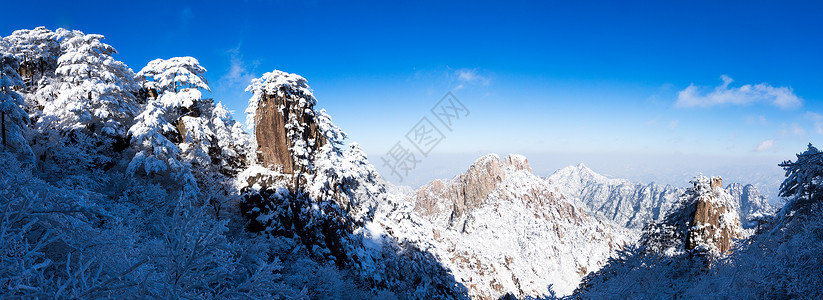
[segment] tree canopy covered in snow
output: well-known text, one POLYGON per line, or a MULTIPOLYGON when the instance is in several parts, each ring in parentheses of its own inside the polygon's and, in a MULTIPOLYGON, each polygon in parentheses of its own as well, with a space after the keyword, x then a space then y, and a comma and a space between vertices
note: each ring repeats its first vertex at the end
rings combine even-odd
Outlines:
POLYGON ((87 129, 93 134, 112 136, 125 136, 127 129, 124 123, 135 116, 137 111, 134 95, 138 87, 133 71, 123 63, 115 60, 111 55, 117 52, 113 47, 102 42, 104 36, 95 34, 84 34, 78 31, 74 31, 61 41, 62 53, 58 59, 55 72, 58 79, 57 97, 52 105, 46 106, 43 111, 48 122, 58 130, 65 132, 81 128, 87 129))
POLYGON ((203 76, 207 70, 199 64, 198 60, 192 57, 176 57, 165 60, 163 59, 156 59, 149 62, 138 74, 146 78, 145 87, 155 89, 160 93, 169 91, 174 92, 178 92, 183 89, 201 89, 210 91, 207 81, 203 76))
POLYGON ((810 202, 819 202, 823 194, 823 154, 815 147, 810 143, 804 152, 797 154, 797 159, 794 161, 787 160, 779 164, 786 172, 786 180, 781 184, 780 191, 780 196, 794 198, 793 203, 799 204, 810 202))

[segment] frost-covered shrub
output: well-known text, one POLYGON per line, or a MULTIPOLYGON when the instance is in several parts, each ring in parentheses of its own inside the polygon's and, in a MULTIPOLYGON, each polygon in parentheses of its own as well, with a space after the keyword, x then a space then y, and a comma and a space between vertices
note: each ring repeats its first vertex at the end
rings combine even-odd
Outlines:
POLYGON ((0 248, 4 248, 3 262, 0 267, 0 297, 14 297, 75 298, 109 296, 117 289, 120 293, 135 285, 134 272, 140 265, 132 255, 136 234, 103 207, 94 204, 97 193, 87 191, 80 187, 71 190, 54 187, 32 175, 31 169, 22 165, 4 152, 0 157, 0 181, 3 187, 0 191, 0 204, 3 208, 0 223, 0 248))

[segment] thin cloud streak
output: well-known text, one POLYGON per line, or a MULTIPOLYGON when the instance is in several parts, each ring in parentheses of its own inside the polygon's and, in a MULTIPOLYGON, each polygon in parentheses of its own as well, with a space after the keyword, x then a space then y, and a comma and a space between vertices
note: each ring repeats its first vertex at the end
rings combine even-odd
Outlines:
POLYGON ((734 81, 728 76, 722 74, 721 78, 723 84, 706 93, 706 88, 696 86, 692 83, 685 89, 678 92, 678 97, 675 105, 678 107, 709 107, 721 105, 745 105, 757 103, 766 103, 784 109, 789 109, 801 107, 804 101, 794 93, 791 87, 774 87, 766 83, 753 84, 748 84, 738 87, 732 87, 728 86, 734 81))

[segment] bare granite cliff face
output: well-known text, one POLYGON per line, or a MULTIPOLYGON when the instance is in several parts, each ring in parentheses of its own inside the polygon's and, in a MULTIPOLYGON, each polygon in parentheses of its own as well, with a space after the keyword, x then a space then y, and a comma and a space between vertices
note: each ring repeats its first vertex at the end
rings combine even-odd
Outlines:
POLYGON ((314 106, 316 101, 309 88, 305 79, 298 75, 282 72, 271 75, 266 84, 254 90, 260 100, 255 103, 257 107, 249 107, 253 111, 254 133, 257 144, 257 160, 264 166, 273 166, 280 167, 283 173, 292 174, 298 171, 306 171, 306 163, 299 160, 307 158, 326 143, 324 136, 320 133, 315 119, 314 106))
POLYGON ((254 122, 255 126, 254 131, 257 141, 258 161, 265 166, 275 165, 282 167, 283 173, 293 174, 297 168, 295 162, 295 154, 292 149, 295 145, 294 138, 299 139, 314 150, 324 145, 325 140, 318 130, 313 114, 306 112, 313 110, 314 104, 296 100, 305 97, 298 91, 293 90, 291 86, 283 85, 276 91, 268 91, 263 96, 255 114, 254 122), (295 122, 301 126, 300 130, 295 130, 287 127, 295 122))

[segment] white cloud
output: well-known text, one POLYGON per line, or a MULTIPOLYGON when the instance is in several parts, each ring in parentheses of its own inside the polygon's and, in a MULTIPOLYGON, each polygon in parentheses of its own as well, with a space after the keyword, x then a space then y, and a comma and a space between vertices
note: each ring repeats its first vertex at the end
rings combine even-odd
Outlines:
POLYGON ((774 144, 774 140, 765 140, 757 145, 755 149, 755 151, 762 152, 770 149, 773 148, 774 144))
POLYGON ((468 84, 474 84, 478 83, 483 85, 487 85, 491 82, 489 78, 480 74, 477 69, 468 69, 464 68, 453 71, 456 77, 458 82, 460 82, 456 88, 454 88, 458 90, 464 88, 468 84))
POLYGON ((792 132, 796 135, 803 135, 805 134, 805 130, 801 127, 800 127, 798 123, 794 122, 790 125, 792 125, 792 132))
POLYGON ((678 120, 674 120, 670 122, 669 127, 672 131, 673 130, 678 126, 679 122, 678 120))
POLYGON ((818 134, 823 134, 823 115, 817 113, 811 112, 807 112, 805 116, 804 117, 805 119, 812 120, 814 124, 815 132, 818 134))
POLYGON ((676 106, 681 107, 707 107, 726 104, 738 105, 742 105, 754 103, 767 103, 778 107, 784 109, 796 108, 802 106, 803 100, 794 94, 791 87, 774 87, 766 83, 761 83, 753 85, 749 84, 738 87, 729 87, 733 80, 728 76, 722 75, 723 84, 706 93, 706 88, 696 86, 692 83, 685 89, 678 92, 678 98, 676 102, 676 106))
POLYGON ((761 125, 767 125, 768 123, 767 119, 765 118, 766 117, 761 115, 759 116, 750 115, 746 117, 746 123, 750 125, 760 124, 761 125))
MULTIPOLYGON (((229 50, 228 53, 230 57, 230 66, 228 72, 220 78, 221 84, 224 84, 228 86, 233 86, 242 85, 243 89, 249 84, 251 83, 251 80, 257 77, 253 71, 249 70, 249 65, 242 58, 240 51, 240 44, 238 47, 229 50)), ((251 64, 256 66, 256 63, 251 64)))

